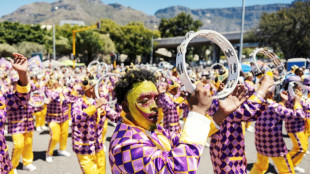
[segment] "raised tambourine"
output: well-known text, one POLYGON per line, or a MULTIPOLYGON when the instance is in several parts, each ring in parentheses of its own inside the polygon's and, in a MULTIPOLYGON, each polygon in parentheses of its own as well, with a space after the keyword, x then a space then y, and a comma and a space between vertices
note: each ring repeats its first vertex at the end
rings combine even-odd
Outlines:
POLYGON ((238 82, 240 67, 237 55, 233 47, 229 41, 225 37, 219 33, 211 30, 201 30, 197 32, 192 31, 186 34, 185 39, 179 46, 177 51, 178 51, 176 59, 176 64, 177 72, 179 73, 181 81, 189 93, 194 93, 196 86, 191 82, 187 72, 185 55, 186 55, 187 47, 191 40, 196 39, 198 40, 207 39, 219 46, 225 55, 227 59, 229 74, 227 82, 223 90, 212 97, 217 99, 226 97, 234 90, 238 82))
POLYGON ((31 92, 30 95, 29 105, 33 106, 34 107, 40 107, 44 105, 46 101, 46 97, 44 93, 45 92, 37 91, 33 91, 35 92, 31 92), (40 99, 38 100, 35 99, 40 99))
POLYGON ((282 83, 285 78, 286 72, 286 70, 284 66, 279 58, 276 54, 269 50, 264 48, 256 48, 250 55, 251 58, 250 59, 252 72, 255 77, 256 75, 256 77, 261 75, 264 74, 262 67, 258 66, 256 58, 256 55, 260 53, 269 58, 273 63, 275 67, 279 73, 279 75, 277 79, 275 79, 275 85, 282 83))
POLYGON ((88 65, 87 70, 89 72, 98 74, 100 70, 100 66, 101 68, 100 63, 100 62, 96 60, 93 61, 89 63, 91 64, 88 65), (96 70, 96 72, 92 72, 95 70, 96 70), (94 69, 95 68, 97 69, 94 69))
MULTIPOLYGON (((107 85, 108 79, 112 76, 120 77, 120 75, 113 73, 107 73, 99 79, 95 85, 95 94, 97 99, 101 98, 100 95, 99 91, 100 85, 104 79, 104 87, 108 86, 107 85)), ((107 104, 112 105, 116 104, 116 98, 115 100, 111 100, 107 102, 107 104)))
POLYGON ((308 90, 301 82, 295 81, 293 81, 289 83, 288 87, 288 91, 292 99, 294 99, 297 94, 294 92, 296 91, 299 86, 301 88, 297 90, 301 90, 302 96, 303 99, 307 99, 308 97, 308 90))

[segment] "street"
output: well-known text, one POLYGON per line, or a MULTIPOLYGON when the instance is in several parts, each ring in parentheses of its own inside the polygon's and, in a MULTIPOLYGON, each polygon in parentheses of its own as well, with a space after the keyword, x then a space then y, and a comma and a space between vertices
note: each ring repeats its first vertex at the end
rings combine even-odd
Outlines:
MULTIPOLYGON (((17 169, 19 174, 63 174, 77 174, 82 173, 76 156, 72 150, 71 129, 69 131, 68 145, 67 149, 72 155, 69 157, 56 156, 58 151, 54 151, 53 163, 49 163, 45 162, 45 153, 48 146, 49 138, 49 131, 38 132, 34 132, 33 142, 34 160, 33 164, 37 167, 37 170, 33 172, 23 171, 21 161, 17 169)), ((247 167, 248 171, 252 168, 253 164, 256 160, 256 152, 254 142, 254 133, 246 132, 245 138, 246 150, 246 154, 248 162, 247 167)), ((213 170, 209 153, 209 148, 205 148, 203 155, 200 161, 199 169, 197 173, 200 174, 209 174, 213 173, 213 170)), ((310 173, 310 155, 306 155, 300 165, 300 166, 306 170, 306 173, 310 173)), ((109 141, 114 130, 113 126, 109 124, 107 135, 107 140, 105 145, 108 150, 109 141)), ((6 138, 9 149, 10 155, 13 147, 11 136, 7 134, 6 138)), ((273 163, 272 159, 268 162, 270 163, 268 173, 277 173, 273 163)), ((284 138, 288 148, 290 149, 293 146, 289 138, 285 133, 284 138)), ((108 154, 106 153, 107 166, 106 171, 107 174, 111 174, 110 166, 108 160, 108 154)), ((59 148, 57 144, 56 149, 59 148)))

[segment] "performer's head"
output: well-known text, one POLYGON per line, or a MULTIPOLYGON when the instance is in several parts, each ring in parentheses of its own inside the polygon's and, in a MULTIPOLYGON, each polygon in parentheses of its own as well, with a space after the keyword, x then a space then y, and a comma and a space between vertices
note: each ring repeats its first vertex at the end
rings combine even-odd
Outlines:
POLYGON ((244 74, 244 76, 245 80, 249 81, 253 81, 253 74, 250 72, 248 72, 244 74))
POLYGON ((228 70, 227 72, 226 68, 224 69, 220 69, 218 73, 219 74, 216 74, 215 82, 215 86, 217 87, 219 92, 223 90, 225 85, 227 81, 228 75, 228 70))
POLYGON ((176 95, 179 91, 180 84, 179 84, 175 81, 171 81, 169 85, 169 90, 168 88, 169 92, 173 95, 176 95))
POLYGON ((81 82, 81 86, 86 96, 91 98, 95 98, 95 92, 94 87, 96 83, 96 78, 95 80, 94 76, 90 75, 91 76, 86 77, 85 76, 81 82))
POLYGON ((143 128, 147 130, 153 130, 156 128, 156 124, 158 119, 158 108, 156 102, 157 97, 158 93, 156 86, 156 79, 154 75, 150 72, 146 70, 133 70, 126 73, 116 84, 114 89, 117 100, 118 103, 122 105, 123 111, 127 114, 123 119, 143 128))
POLYGON ((295 74, 300 77, 303 75, 303 68, 300 67, 295 70, 295 74))

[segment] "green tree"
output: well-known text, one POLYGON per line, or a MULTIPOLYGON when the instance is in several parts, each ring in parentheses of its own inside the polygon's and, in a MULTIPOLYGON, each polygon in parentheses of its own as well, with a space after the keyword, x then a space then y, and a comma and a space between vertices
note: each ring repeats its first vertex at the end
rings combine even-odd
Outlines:
POLYGON ((310 5, 309 1, 307 2, 299 2, 295 1, 290 8, 285 8, 274 13, 270 14, 263 13, 257 30, 249 34, 249 39, 259 41, 260 46, 271 46, 275 50, 281 50, 283 53, 286 59, 294 57, 310 57, 310 5))
POLYGON ((16 47, 12 46, 8 44, 4 43, 5 44, 0 44, 0 57, 8 57, 12 55, 12 53, 16 53, 17 51, 16 47))
POLYGON ((157 31, 153 31, 145 27, 143 23, 137 22, 132 22, 124 26, 117 25, 116 23, 110 20, 102 20, 102 27, 103 29, 99 31, 105 34, 108 34, 114 43, 117 51, 118 52, 122 54, 127 54, 128 56, 127 64, 131 62, 135 62, 136 58, 136 56, 140 55, 143 56, 148 56, 150 55, 151 47, 151 43, 152 33, 154 37, 155 38, 159 37, 159 32, 157 31))
MULTIPOLYGON (((159 25, 159 30, 162 38, 163 37, 168 37, 185 36, 187 32, 192 31, 196 31, 202 26, 202 22, 199 20, 195 20, 190 16, 192 15, 187 14, 184 12, 180 13, 176 16, 177 17, 166 19, 168 18, 162 18, 159 25)), ((198 54, 200 58, 205 58, 206 56, 205 54, 207 47, 202 46, 196 48, 192 47, 188 47, 188 50, 186 58, 187 58, 187 61, 192 61, 194 55, 192 54, 198 54)), ((168 49, 172 54, 173 59, 176 55, 176 48, 172 48, 174 49, 168 49)))
POLYGON ((41 53, 45 54, 45 46, 43 44, 39 44, 34 42, 30 42, 24 41, 25 42, 21 42, 16 45, 18 52, 29 58, 30 58, 32 53, 35 52, 43 52, 41 53))
POLYGON ((185 36, 186 33, 190 31, 196 31, 202 26, 202 22, 199 20, 195 20, 190 16, 192 15, 187 14, 184 12, 181 13, 176 16, 177 17, 166 19, 168 18, 162 18, 159 25, 159 30, 162 38, 163 37, 170 37, 181 36, 185 36))

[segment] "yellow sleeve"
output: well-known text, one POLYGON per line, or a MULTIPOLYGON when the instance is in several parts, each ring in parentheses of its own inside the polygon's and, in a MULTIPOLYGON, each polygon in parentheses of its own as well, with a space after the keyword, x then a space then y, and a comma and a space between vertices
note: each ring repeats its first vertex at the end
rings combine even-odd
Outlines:
POLYGON ((29 93, 30 91, 30 83, 29 83, 25 86, 20 86, 18 83, 16 86, 16 91, 19 93, 29 93))
POLYGON ((254 101, 258 103, 262 103, 263 102, 259 97, 254 94, 248 99, 254 101))
MULTIPOLYGON (((213 120, 210 125, 210 131, 208 135, 208 137, 212 136, 212 135, 218 131, 218 130, 214 124, 213 120)), ((212 118, 208 115, 205 116, 211 120, 212 118)))
POLYGON ((96 111, 96 107, 93 105, 90 106, 83 110, 83 112, 90 116, 94 115, 96 111))

